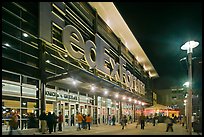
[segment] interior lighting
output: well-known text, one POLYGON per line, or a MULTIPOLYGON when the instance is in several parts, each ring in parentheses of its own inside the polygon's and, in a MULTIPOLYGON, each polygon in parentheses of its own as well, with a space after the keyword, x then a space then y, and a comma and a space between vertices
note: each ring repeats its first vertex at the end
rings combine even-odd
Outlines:
POLYGON ((127 98, 124 96, 123 99, 124 100, 127 98))
POLYGON ((11 46, 7 43, 4 44, 4 45, 9 47, 11 46))
POLYGON ((107 95, 108 93, 107 89, 106 91, 105 89, 104 94, 107 95))
POLYGON ((74 79, 73 81, 73 85, 76 85, 76 81, 74 79))
POLYGON ((50 63, 50 60, 46 60, 47 63, 50 63))
POLYGON ((28 37, 28 34, 27 33, 23 33, 24 38, 25 37, 28 37))

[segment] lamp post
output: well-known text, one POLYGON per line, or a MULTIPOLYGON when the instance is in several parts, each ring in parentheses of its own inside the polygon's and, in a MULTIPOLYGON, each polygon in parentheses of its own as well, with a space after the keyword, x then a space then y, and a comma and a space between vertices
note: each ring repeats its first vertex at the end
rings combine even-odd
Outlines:
POLYGON ((187 125, 188 129, 189 135, 192 135, 192 56, 193 48, 197 47, 200 44, 197 42, 193 41, 189 41, 187 42, 182 46, 181 47, 182 50, 187 50, 188 60, 188 77, 189 81, 188 79, 189 84, 188 91, 188 96, 187 100, 188 99, 187 103, 188 109, 188 123, 187 121, 188 127, 187 125))

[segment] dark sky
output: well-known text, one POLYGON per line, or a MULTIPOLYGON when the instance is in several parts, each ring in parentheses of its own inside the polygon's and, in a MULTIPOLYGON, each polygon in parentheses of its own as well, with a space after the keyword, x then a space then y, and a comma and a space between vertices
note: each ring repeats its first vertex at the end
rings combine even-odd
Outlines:
POLYGON ((185 63, 180 62, 179 60, 184 57, 187 56, 187 52, 180 49, 181 46, 186 42, 190 40, 195 40, 200 43, 198 47, 193 50, 193 56, 202 57, 202 3, 184 2, 180 3, 172 2, 174 3, 166 2, 163 3, 161 2, 115 2, 114 3, 116 7, 125 21, 135 37, 138 41, 146 54, 159 75, 159 78, 155 79, 153 83, 153 89, 162 89, 169 88, 173 86, 180 86, 188 79, 187 71, 185 68, 185 63))

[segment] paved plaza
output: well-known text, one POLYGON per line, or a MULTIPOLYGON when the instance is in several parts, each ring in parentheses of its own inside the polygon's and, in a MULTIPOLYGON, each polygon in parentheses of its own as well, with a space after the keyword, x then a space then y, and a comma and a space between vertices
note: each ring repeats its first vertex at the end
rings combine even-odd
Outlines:
MULTIPOLYGON (((150 123, 146 124, 145 128, 144 130, 140 129, 140 127, 139 125, 136 129, 135 125, 137 124, 133 123, 127 125, 124 130, 122 130, 120 125, 118 124, 114 126, 110 125, 99 125, 97 126, 95 125, 91 127, 91 130, 88 130, 82 129, 78 131, 77 132, 76 127, 68 127, 64 128, 62 132, 53 132, 50 134, 48 133, 43 135, 188 135, 188 133, 186 129, 179 124, 174 124, 173 129, 174 130, 173 132, 169 131, 170 132, 165 132, 166 130, 166 124, 162 123, 160 123, 155 126, 154 126, 150 123)), ((42 135, 39 131, 35 129, 31 130, 30 129, 28 130, 20 131, 16 132, 15 130, 14 135, 20 134, 25 135, 42 135)), ((3 132, 3 135, 8 134, 8 132, 3 132)), ((193 132, 193 135, 198 135, 198 134, 193 132)))

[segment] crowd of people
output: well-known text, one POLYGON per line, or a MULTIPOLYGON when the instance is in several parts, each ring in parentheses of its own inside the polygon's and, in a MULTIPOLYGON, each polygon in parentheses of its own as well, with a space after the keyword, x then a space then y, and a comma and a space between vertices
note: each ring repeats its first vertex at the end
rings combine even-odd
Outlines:
MULTIPOLYGON (((166 123, 166 132, 169 132, 169 130, 174 131, 173 128, 173 124, 177 123, 181 124, 182 127, 186 126, 187 121, 186 116, 171 116, 173 117, 165 116, 156 116, 158 115, 145 116, 142 112, 141 115, 136 115, 135 119, 136 121, 136 128, 140 125, 142 130, 146 129, 145 128, 145 125, 152 122, 152 126, 156 126, 159 123, 166 123)), ((60 111, 57 117, 54 111, 52 114, 49 111, 47 115, 44 111, 39 117, 41 124, 40 131, 41 129, 42 134, 46 134, 48 131, 51 135, 52 132, 56 132, 56 130, 58 124, 58 131, 62 131, 63 117, 62 113, 60 111)), ((78 112, 75 117, 72 113, 70 121, 71 125, 69 126, 76 126, 78 131, 82 129, 86 129, 90 130, 91 128, 92 118, 89 113, 88 115, 83 114, 83 115, 79 112, 78 112)), ((20 117, 18 113, 16 112, 10 112, 12 113, 7 113, 6 118, 7 120, 4 121, 6 126, 6 130, 10 129, 9 134, 12 135, 12 131, 17 129, 20 128, 20 117)), ((31 113, 23 115, 22 119, 22 124, 21 128, 38 128, 38 121, 34 113, 31 113)), ((131 115, 122 115, 121 119, 119 121, 122 127, 123 131, 127 125, 133 122, 133 119, 131 115)), ((115 126, 116 124, 116 119, 115 115, 108 115, 107 117, 106 124, 109 125, 115 126)))
MULTIPOLYGON (((9 135, 12 135, 13 134, 13 130, 16 130, 20 128, 20 117, 19 113, 12 111, 10 112, 9 112, 4 116, 3 117, 4 121, 4 125, 6 125, 6 130, 9 130, 9 135)), ((37 117, 33 114, 35 113, 27 113, 23 115, 22 116, 22 121, 21 119, 22 124, 21 129, 33 128, 37 128, 38 122, 37 117)))
POLYGON ((46 134, 47 131, 49 131, 50 135, 53 131, 56 132, 57 122, 58 124, 58 131, 62 131, 62 129, 63 117, 61 112, 60 111, 58 117, 55 113, 54 111, 51 115, 51 111, 50 113, 49 111, 47 116, 45 112, 43 112, 40 116, 39 118, 41 122, 41 128, 42 134, 46 134))

